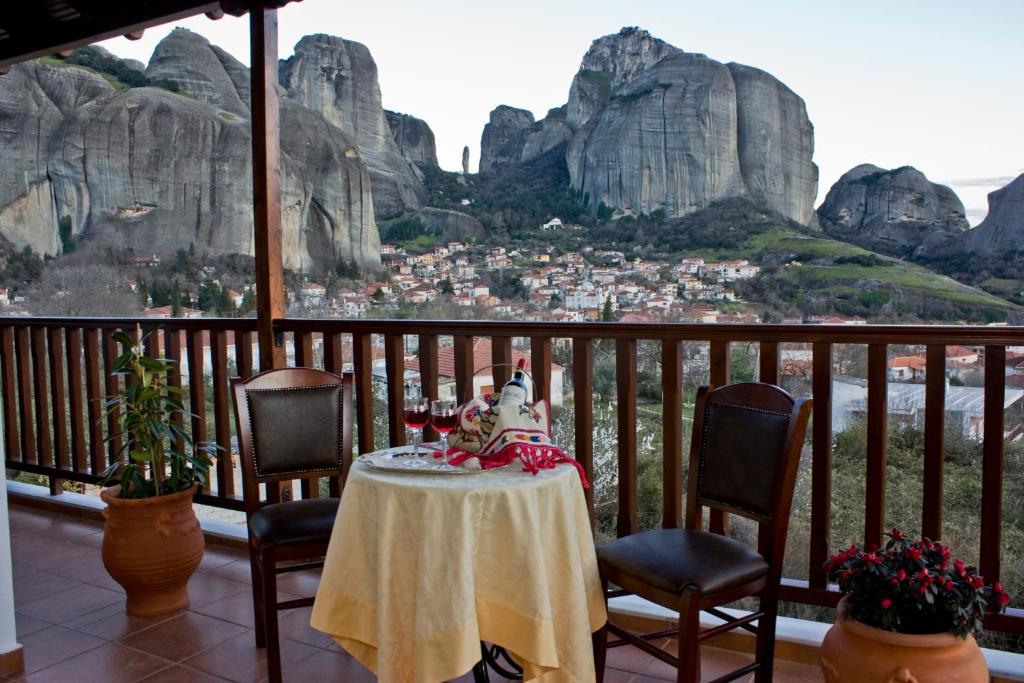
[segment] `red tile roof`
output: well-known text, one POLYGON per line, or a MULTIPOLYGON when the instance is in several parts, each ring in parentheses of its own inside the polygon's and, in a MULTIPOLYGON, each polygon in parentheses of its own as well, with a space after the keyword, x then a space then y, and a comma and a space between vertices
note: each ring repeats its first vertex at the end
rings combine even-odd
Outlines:
MULTIPOLYGON (((489 370, 492 363, 492 344, 490 339, 485 337, 479 337, 474 339, 473 350, 473 359, 474 375, 478 376, 489 374, 489 370)), ((446 377, 455 377, 454 346, 447 346, 439 349, 438 354, 438 375, 446 377)), ((406 369, 418 372, 420 368, 418 357, 411 357, 406 360, 406 369)), ((512 348, 512 364, 517 364, 521 358, 530 359, 529 355, 518 350, 512 348)), ((562 370, 561 366, 551 363, 552 370, 562 370)))

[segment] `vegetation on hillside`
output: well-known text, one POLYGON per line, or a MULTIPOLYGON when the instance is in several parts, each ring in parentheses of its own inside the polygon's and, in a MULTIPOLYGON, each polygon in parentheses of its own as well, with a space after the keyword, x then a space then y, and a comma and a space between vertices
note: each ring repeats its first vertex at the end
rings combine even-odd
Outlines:
POLYGON ((118 91, 141 87, 158 87, 174 92, 180 91, 176 82, 165 79, 156 79, 147 77, 144 72, 130 66, 115 56, 93 46, 86 46, 73 51, 70 57, 64 60, 48 57, 41 58, 42 62, 51 66, 78 66, 99 74, 118 91))

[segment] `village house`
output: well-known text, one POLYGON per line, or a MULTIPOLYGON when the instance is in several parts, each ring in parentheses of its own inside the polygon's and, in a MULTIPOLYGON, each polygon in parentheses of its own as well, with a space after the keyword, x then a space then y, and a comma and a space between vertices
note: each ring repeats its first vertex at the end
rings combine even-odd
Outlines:
POLYGON ((918 356, 902 356, 889 359, 887 363, 889 379, 895 381, 908 381, 923 380, 926 375, 926 363, 925 358, 918 356))

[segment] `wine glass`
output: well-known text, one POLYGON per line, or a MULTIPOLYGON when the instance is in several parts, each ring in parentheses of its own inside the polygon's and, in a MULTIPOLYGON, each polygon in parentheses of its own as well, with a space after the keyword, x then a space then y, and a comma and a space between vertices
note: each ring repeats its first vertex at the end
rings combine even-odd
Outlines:
POLYGON ((419 396, 406 397, 404 402, 403 419, 405 427, 412 432, 414 445, 413 459, 406 461, 403 466, 415 468, 427 466, 427 462, 419 457, 419 448, 422 438, 422 431, 430 419, 430 398, 419 396))
POLYGON ((454 471, 458 469, 448 463, 448 434, 456 428, 458 419, 457 406, 455 401, 439 399, 431 402, 431 426, 442 435, 442 464, 437 465, 432 469, 443 471, 454 471))

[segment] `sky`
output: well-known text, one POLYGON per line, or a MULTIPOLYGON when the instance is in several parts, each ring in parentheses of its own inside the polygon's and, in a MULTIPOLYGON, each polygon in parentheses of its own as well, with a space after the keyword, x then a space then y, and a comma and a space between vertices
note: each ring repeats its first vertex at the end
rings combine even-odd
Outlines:
MULTIPOLYGON (((887 169, 912 164, 934 181, 951 185, 964 202, 973 226, 986 215, 986 195, 1024 172, 1024 39, 1024 0, 862 0, 850 2, 811 0, 631 0, 522 0, 512 3, 489 0, 379 0, 375 2, 304 0, 279 11, 280 57, 288 57, 299 38, 309 33, 329 33, 366 44, 377 61, 384 107, 425 119, 435 133, 440 166, 458 171, 464 144, 471 148, 471 170, 477 168, 481 132, 491 109, 502 103, 531 110, 537 118, 567 101, 569 86, 591 41, 626 26, 637 26, 686 51, 760 67, 780 79, 804 99, 815 130, 815 161, 820 167, 819 204, 838 177, 857 164, 872 163, 887 169)), ((246 18, 212 21, 202 16, 174 23, 195 30, 248 64, 248 26, 246 18)), ((150 28, 141 40, 113 39, 102 44, 116 54, 145 62, 171 26, 150 28)))

